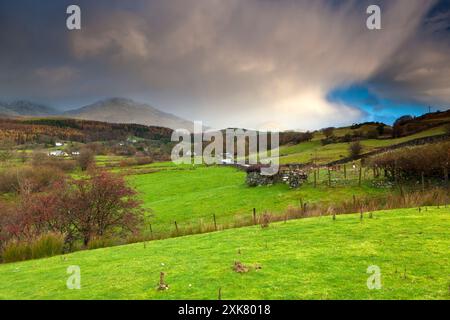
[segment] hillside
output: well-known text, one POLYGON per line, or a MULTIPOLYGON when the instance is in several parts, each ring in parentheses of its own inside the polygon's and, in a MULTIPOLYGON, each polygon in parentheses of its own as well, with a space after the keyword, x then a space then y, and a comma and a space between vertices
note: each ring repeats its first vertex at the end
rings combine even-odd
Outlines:
POLYGON ((130 136, 135 136, 147 139, 156 140, 160 140, 163 142, 169 142, 173 130, 161 127, 154 127, 135 124, 118 124, 102 122, 52 117, 42 118, 27 118, 9 119, 0 119, 0 139, 11 140, 18 144, 48 141, 48 138, 70 141, 84 142, 118 140, 123 140, 130 136))
POLYGON ((334 221, 329 217, 312 218, 271 224, 266 230, 258 226, 223 231, 219 232, 81 252, 45 259, 0 265, 0 299, 217 299, 219 287, 222 293, 222 299, 450 299, 448 288, 448 270, 450 266, 449 248, 450 208, 429 208, 420 212, 416 209, 374 212, 372 220, 366 215, 362 222, 357 215, 341 215, 334 221), (79 265, 81 273, 81 290, 70 290, 66 289, 67 268, 72 265, 79 265), (369 290, 366 283, 369 276, 366 269, 373 265, 380 267, 382 288, 378 290, 369 290), (169 290, 157 291, 160 272, 165 272, 169 290), (249 268, 248 273, 236 273, 232 268, 235 261, 239 261, 249 268))
POLYGON ((32 102, 24 100, 18 100, 11 103, 0 102, 0 115, 9 116, 47 116, 59 114, 56 110, 50 107, 32 102))
POLYGON ((163 112, 147 104, 139 103, 130 99, 120 98, 110 98, 112 99, 103 100, 81 108, 65 112, 64 115, 72 118, 76 118, 88 120, 93 120, 112 123, 131 123, 152 126, 157 126, 175 129, 184 128, 189 130, 193 130, 193 123, 168 113, 163 112))
MULTIPOLYGON (((281 146, 279 150, 280 158, 280 163, 284 164, 291 163, 313 163, 323 165, 333 161, 345 158, 349 156, 349 148, 350 142, 343 142, 324 145, 320 142, 323 136, 320 132, 316 132, 312 140, 307 142, 303 142, 299 144, 293 144, 281 146)), ((362 152, 363 154, 387 147, 426 137, 430 137, 442 135, 446 132, 444 125, 440 125, 409 135, 400 138, 368 139, 362 139, 361 144, 363 148, 362 152)), ((342 136, 349 132, 350 128, 340 128, 336 130, 336 135, 342 136)))

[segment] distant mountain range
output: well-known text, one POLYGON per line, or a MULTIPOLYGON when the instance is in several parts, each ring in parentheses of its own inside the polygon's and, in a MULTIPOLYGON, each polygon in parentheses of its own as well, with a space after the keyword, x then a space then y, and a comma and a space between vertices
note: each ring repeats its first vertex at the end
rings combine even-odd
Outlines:
POLYGON ((136 102, 130 99, 122 98, 110 98, 76 109, 64 112, 59 112, 52 108, 46 106, 23 100, 10 103, 0 103, 0 116, 14 117, 27 116, 57 116, 114 123, 131 123, 152 126, 166 127, 172 129, 184 128, 193 131, 193 122, 183 119, 172 114, 163 112, 147 104, 136 102))
POLYGON ((18 100, 11 103, 0 102, 0 115, 9 116, 44 116, 57 115, 58 111, 50 107, 43 105, 24 100, 18 100))

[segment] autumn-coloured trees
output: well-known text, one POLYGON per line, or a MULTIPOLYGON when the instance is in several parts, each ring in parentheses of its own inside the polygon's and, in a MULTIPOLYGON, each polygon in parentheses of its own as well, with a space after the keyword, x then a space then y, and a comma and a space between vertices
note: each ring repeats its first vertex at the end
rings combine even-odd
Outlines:
POLYGON ((70 248, 78 240, 86 247, 94 237, 114 236, 138 232, 142 223, 143 215, 139 202, 136 198, 136 192, 131 188, 127 186, 123 177, 102 171, 90 171, 87 179, 76 180, 67 178, 58 180, 45 192, 34 193, 29 182, 24 182, 21 186, 19 202, 15 205, 1 205, 3 214, 0 220, 0 236, 4 242, 13 239, 20 241, 30 241, 43 234, 50 232, 55 232, 64 235, 66 244, 70 248))

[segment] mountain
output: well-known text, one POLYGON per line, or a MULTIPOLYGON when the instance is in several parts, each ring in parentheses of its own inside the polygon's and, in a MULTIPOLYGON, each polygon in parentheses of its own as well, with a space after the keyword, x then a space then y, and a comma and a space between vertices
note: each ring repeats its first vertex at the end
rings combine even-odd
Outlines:
POLYGON ((0 105, 0 116, 13 117, 14 117, 19 115, 15 112, 7 108, 1 104, 0 105))
POLYGON ((131 123, 152 126, 159 126, 173 129, 184 128, 193 131, 193 123, 168 113, 163 112, 147 104, 136 102, 130 99, 122 98, 109 98, 111 99, 102 100, 78 109, 67 111, 63 115, 67 117, 76 118, 87 120, 93 120, 114 123, 131 123))
POLYGON ((0 114, 7 116, 47 116, 59 114, 56 110, 50 107, 43 105, 24 100, 18 100, 13 102, 8 103, 4 103, 0 102, 0 114))

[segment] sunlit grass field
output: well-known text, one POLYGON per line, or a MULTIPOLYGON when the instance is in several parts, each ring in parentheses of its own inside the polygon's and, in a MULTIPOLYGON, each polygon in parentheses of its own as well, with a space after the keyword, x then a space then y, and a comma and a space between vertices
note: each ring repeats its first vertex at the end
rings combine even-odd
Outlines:
POLYGON ((265 229, 258 226, 227 230, 218 232, 87 251, 82 251, 52 258, 0 265, 0 299, 217 299, 220 287, 222 299, 450 299, 449 285, 450 255, 450 208, 425 208, 420 212, 416 209, 408 209, 374 212, 371 220, 366 213, 362 221, 357 214, 338 216, 335 222, 328 216, 276 223, 265 229), (65 270, 72 265, 79 266, 81 271, 81 290, 69 290, 66 286, 68 275, 65 270), (367 286, 367 268, 372 265, 379 266, 381 274, 381 290, 369 290, 367 286), (169 286, 168 290, 160 291, 156 290, 161 271, 166 273, 165 281, 169 286), (235 261, 239 261, 249 268, 247 273, 237 273, 232 268, 235 261))
POLYGON ((199 166, 195 167, 185 166, 175 170, 173 166, 166 166, 171 170, 166 170, 160 167, 160 171, 153 173, 128 176, 129 183, 135 187, 144 203, 153 231, 175 230, 174 222, 183 227, 205 223, 212 223, 214 213, 218 224, 233 222, 234 219, 241 217, 251 217, 254 207, 258 212, 269 211, 273 213, 281 213, 289 206, 299 206, 300 200, 309 203, 321 202, 326 203, 338 202, 344 200, 350 200, 354 195, 358 196, 383 195, 393 190, 372 187, 371 181, 366 181, 359 187, 356 179, 357 173, 348 169, 348 179, 353 179, 348 186, 330 187, 326 186, 327 176, 326 170, 322 170, 319 178, 320 182, 315 189, 311 175, 309 182, 298 189, 290 189, 286 184, 279 184, 271 186, 248 187, 245 182, 246 173, 235 168, 221 166, 211 167, 199 166))

